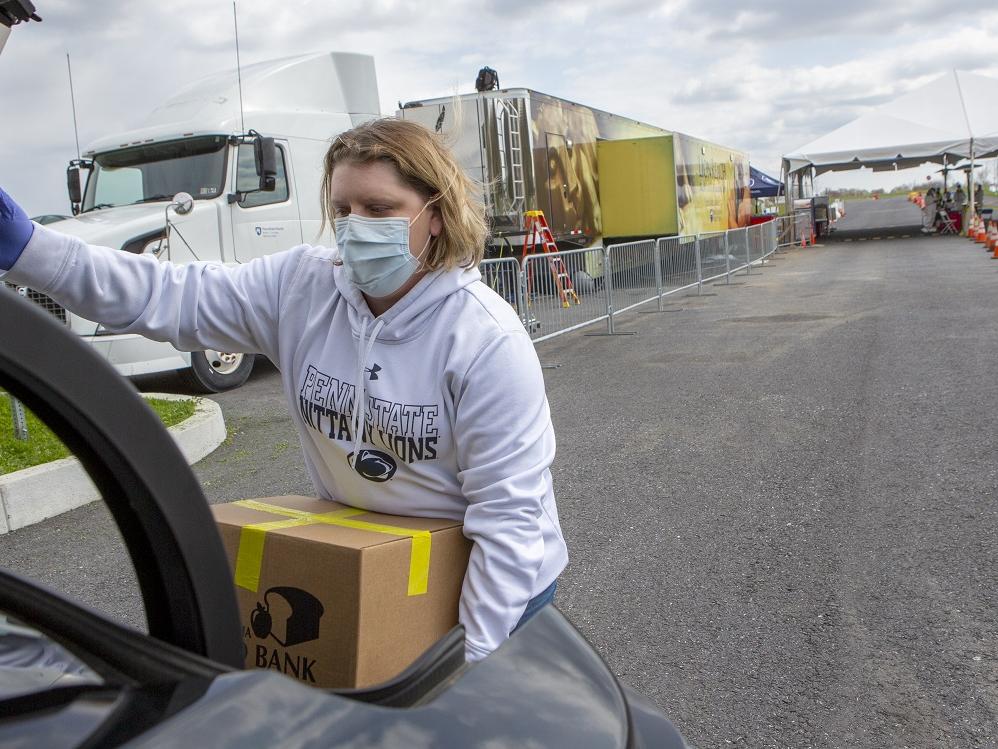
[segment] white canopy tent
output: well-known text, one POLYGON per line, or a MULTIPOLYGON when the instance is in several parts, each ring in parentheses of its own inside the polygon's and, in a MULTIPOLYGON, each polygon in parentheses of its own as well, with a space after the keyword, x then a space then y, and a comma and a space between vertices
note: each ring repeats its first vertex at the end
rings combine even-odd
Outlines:
POLYGON ((998 79, 960 71, 952 71, 911 92, 868 113, 784 156, 784 167, 790 174, 812 166, 816 174, 865 167, 889 169, 913 166, 926 162, 952 163, 961 158, 983 158, 998 155, 998 79))
POLYGON ((926 162, 953 164, 962 159, 988 158, 998 155, 998 79, 954 70, 905 95, 874 110, 784 156, 783 169, 789 195, 793 177, 869 167, 877 172, 916 166, 926 162))

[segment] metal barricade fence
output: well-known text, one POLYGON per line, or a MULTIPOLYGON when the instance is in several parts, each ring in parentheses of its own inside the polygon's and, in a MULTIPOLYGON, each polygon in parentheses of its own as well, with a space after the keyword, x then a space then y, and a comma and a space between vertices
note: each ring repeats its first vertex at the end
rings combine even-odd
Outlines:
POLYGON ((729 252, 728 242, 731 238, 731 232, 720 231, 700 235, 698 243, 700 250, 700 283, 704 284, 727 275, 733 262, 728 256, 729 252))
POLYGON ((657 242, 653 239, 607 246, 607 266, 610 277, 608 286, 608 314, 615 314, 629 310, 646 302, 655 300, 661 293, 662 284, 657 242))
POLYGON ((749 231, 752 238, 752 259, 757 262, 761 263, 765 258, 768 253, 766 251, 766 224, 756 224, 755 226, 749 227, 749 231))
POLYGON ((661 310, 663 297, 695 287, 702 291, 702 285, 744 270, 748 273, 781 247, 789 246, 805 236, 810 240, 811 223, 809 214, 799 213, 792 217, 778 217, 770 221, 742 228, 693 236, 666 237, 585 249, 529 255, 523 265, 517 258, 487 259, 480 264, 483 281, 514 307, 533 341, 537 342, 605 320, 612 334, 614 316, 655 300, 661 310))
POLYGON ((555 253, 541 253, 528 256, 521 272, 521 296, 523 303, 521 318, 532 339, 536 342, 603 320, 607 318, 607 276, 609 268, 604 247, 596 247, 555 253), (575 294, 559 293, 556 276, 560 265, 567 274, 575 294))
POLYGON ((748 235, 745 229, 733 229, 724 233, 724 274, 727 280, 731 280, 731 274, 740 271, 748 265, 746 258, 748 250, 748 235))
POLYGON ((748 256, 753 265, 761 265, 763 260, 766 256, 766 224, 754 224, 745 229, 748 236, 748 243, 749 249, 748 256))
POLYGON ((524 305, 522 297, 521 270, 519 260, 512 258, 504 258, 483 260, 479 265, 483 282, 515 308, 521 320, 526 325, 525 317, 523 313, 524 305))
POLYGON ((681 236, 660 238, 656 241, 662 288, 662 297, 699 285, 698 264, 697 237, 692 235, 681 236))
POLYGON ((795 242, 795 217, 791 216, 780 216, 774 219, 777 235, 777 247, 784 247, 793 245, 795 242))
POLYGON ((760 263, 765 255, 763 239, 764 224, 755 224, 746 229, 749 240, 749 256, 752 263, 760 263))

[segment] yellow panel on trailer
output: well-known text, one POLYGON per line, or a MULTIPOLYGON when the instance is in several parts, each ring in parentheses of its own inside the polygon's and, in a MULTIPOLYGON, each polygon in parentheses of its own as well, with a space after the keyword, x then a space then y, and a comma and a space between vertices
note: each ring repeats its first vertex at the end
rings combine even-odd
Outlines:
POLYGON ((673 135, 632 139, 598 141, 599 189, 603 235, 614 238, 676 235, 679 229, 676 193, 676 179, 673 135))

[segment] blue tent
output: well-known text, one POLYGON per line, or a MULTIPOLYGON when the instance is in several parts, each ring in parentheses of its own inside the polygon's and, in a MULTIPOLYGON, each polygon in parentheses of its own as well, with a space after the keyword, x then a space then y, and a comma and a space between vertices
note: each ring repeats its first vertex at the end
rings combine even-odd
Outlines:
POLYGON ((750 189, 752 198, 777 197, 783 193, 783 186, 781 182, 758 170, 750 165, 750 189))

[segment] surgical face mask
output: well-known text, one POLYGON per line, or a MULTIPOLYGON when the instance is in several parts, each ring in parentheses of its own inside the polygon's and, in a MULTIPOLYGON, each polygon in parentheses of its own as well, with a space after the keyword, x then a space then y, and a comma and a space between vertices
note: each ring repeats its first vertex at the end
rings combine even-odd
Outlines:
MULTIPOLYGON (((349 280, 366 295, 376 298, 389 296, 397 291, 420 269, 422 263, 409 252, 409 232, 412 225, 423 211, 411 220, 404 217, 369 218, 351 214, 345 217, 334 219, 337 243, 341 254, 341 259, 349 280)), ((432 235, 419 253, 421 257, 429 245, 432 235)))

